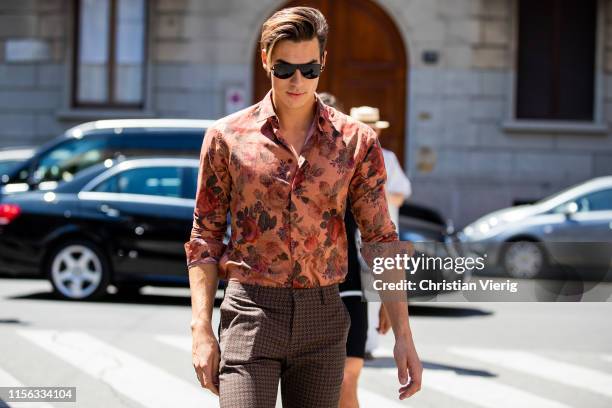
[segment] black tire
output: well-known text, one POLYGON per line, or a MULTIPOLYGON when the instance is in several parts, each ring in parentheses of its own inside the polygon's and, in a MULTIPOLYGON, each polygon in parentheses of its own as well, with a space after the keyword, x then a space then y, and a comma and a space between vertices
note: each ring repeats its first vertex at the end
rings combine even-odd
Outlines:
POLYGON ((106 295, 107 288, 111 280, 111 269, 106 255, 99 246, 90 241, 83 239, 69 239, 54 246, 47 256, 44 268, 45 275, 52 284, 55 295, 65 300, 94 300, 106 295))

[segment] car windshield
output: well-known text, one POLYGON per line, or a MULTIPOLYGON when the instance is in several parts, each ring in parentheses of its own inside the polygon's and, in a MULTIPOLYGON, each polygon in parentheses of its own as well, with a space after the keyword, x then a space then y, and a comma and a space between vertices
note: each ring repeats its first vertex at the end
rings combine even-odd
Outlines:
POLYGON ((39 160, 33 173, 33 179, 35 183, 51 181, 70 181, 74 176, 78 172, 93 165, 113 157, 113 151, 104 138, 91 137, 84 140, 74 139, 61 144, 42 155, 39 160))
POLYGON ((13 167, 14 167, 19 163, 23 162, 23 160, 8 160, 0 162, 0 176, 5 175, 3 174, 8 174, 13 167))
POLYGON ((582 185, 574 185, 560 191, 549 196, 539 200, 534 203, 535 205, 544 203, 557 198, 565 194, 571 190, 575 189, 582 185))

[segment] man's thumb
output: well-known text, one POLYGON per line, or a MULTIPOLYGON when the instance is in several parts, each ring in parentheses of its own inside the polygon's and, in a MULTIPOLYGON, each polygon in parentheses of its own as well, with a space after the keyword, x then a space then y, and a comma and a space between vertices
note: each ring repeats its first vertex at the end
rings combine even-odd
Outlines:
POLYGON ((398 363, 398 378, 401 385, 405 385, 408 381, 407 367, 406 362, 402 362, 398 363))

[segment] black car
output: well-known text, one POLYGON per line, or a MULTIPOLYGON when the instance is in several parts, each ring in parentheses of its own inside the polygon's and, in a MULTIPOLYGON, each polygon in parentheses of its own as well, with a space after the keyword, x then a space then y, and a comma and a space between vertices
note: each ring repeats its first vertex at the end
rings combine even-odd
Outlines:
MULTIPOLYGON (((457 258, 459 255, 452 244, 452 236, 454 229, 452 221, 444 218, 439 212, 427 206, 411 202, 407 202, 399 208, 399 223, 398 228, 400 241, 410 241, 414 244, 415 253, 413 257, 421 256, 440 259, 457 258)), ((410 271, 406 271, 408 280, 416 282, 422 279, 437 281, 461 281, 471 274, 471 270, 459 273, 455 270, 435 267, 431 270, 416 270, 412 276, 408 275, 410 271)), ((446 291, 435 291, 415 290, 410 293, 411 297, 430 298, 446 291)))
POLYGON ((0 206, 0 270, 15 275, 31 275, 48 278, 59 295, 71 299, 88 299, 103 295, 111 282, 120 290, 132 290, 147 284, 166 286, 188 286, 183 244, 188 239, 192 223, 199 159, 175 158, 141 158, 128 160, 109 160, 81 172, 70 182, 62 183, 53 191, 35 191, 7 196, 0 206))
POLYGON ((122 120, 104 120, 85 123, 67 130, 64 134, 43 146, 30 158, 17 165, 0 172, 0 195, 37 189, 44 190, 53 190, 61 181, 69 181, 80 171, 105 160, 119 157, 164 156, 198 157, 205 131, 214 122, 209 120, 168 119, 126 119, 122 120))

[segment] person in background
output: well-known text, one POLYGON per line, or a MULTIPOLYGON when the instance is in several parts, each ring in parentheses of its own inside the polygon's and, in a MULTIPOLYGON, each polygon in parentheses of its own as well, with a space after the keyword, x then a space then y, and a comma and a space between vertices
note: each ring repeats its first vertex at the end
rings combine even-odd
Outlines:
MULTIPOLYGON (((365 350, 368 327, 368 312, 367 303, 363 297, 360 274, 360 262, 358 254, 357 241, 358 228, 351 210, 350 201, 347 200, 346 210, 344 219, 348 244, 348 272, 345 279, 339 286, 340 295, 349 313, 351 321, 346 344, 346 359, 339 403, 339 408, 359 408, 358 395, 358 382, 364 363, 365 350)), ((323 103, 341 112, 343 111, 342 105, 335 96, 329 93, 324 92, 318 94, 323 103)))
MULTIPOLYGON (((405 200, 410 196, 412 191, 410 182, 406 175, 403 171, 395 153, 390 150, 382 148, 387 176, 386 190, 389 212, 395 225, 399 228, 399 209, 405 200)), ((372 359, 374 350, 378 347, 378 335, 387 333, 390 328, 390 322, 384 305, 380 302, 367 302, 369 326, 367 332, 367 339, 365 347, 366 351, 365 356, 366 359, 372 359)), ((386 121, 380 120, 380 114, 378 108, 368 106, 352 107, 349 115, 373 128, 380 140, 382 130, 388 128, 390 124, 386 121)), ((358 233, 357 244, 359 245, 360 236, 358 233)), ((361 264, 365 267, 365 263, 362 260, 361 264)))

